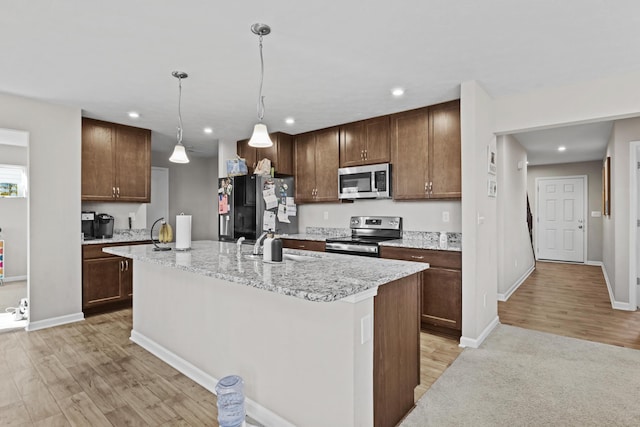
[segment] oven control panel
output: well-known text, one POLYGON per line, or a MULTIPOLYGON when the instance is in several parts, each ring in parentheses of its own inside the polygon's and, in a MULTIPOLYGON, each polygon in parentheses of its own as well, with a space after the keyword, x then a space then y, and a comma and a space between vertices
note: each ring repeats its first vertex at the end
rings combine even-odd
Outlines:
POLYGON ((369 216, 361 216, 357 217, 351 217, 350 224, 350 228, 381 229, 402 230, 402 217, 393 217, 381 216, 377 217, 369 216))

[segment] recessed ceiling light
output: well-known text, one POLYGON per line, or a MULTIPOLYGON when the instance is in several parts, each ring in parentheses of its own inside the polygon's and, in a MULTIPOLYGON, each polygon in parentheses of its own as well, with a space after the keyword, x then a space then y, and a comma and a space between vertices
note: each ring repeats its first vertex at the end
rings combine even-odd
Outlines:
POLYGON ((205 127, 203 130, 205 134, 211 134, 213 133, 213 129, 210 127, 205 127))
POLYGON ((140 114, 138 112, 132 111, 128 113, 128 115, 130 118, 134 118, 135 119, 140 117, 140 114))
POLYGON ((398 97, 403 95, 405 91, 404 90, 403 88, 396 88, 391 91, 392 95, 398 97))
POLYGON ((291 117, 289 117, 285 119, 285 123, 291 125, 295 123, 295 119, 291 117))
POLYGON ((558 149, 558 151, 562 152, 566 150, 566 147, 564 146, 559 146, 558 149))

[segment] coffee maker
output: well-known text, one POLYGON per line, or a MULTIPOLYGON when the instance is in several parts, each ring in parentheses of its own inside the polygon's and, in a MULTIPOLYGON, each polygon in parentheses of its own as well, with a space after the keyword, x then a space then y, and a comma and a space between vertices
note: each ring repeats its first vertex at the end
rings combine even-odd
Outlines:
POLYGON ((96 238, 113 238, 114 217, 108 214, 104 213, 96 214, 96 238))
POLYGON ((82 211, 81 214, 82 231, 84 240, 92 240, 96 238, 96 215, 95 211, 82 211))

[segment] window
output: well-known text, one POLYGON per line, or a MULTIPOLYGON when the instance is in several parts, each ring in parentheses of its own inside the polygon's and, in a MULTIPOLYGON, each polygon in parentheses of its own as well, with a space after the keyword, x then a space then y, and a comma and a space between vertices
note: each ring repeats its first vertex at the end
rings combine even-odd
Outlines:
POLYGON ((0 164, 0 197, 27 197, 27 171, 26 166, 0 164))

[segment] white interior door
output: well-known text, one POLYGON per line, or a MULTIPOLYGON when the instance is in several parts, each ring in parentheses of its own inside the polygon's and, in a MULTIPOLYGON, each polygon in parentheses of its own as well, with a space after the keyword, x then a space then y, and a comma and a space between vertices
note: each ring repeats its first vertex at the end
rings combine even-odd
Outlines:
POLYGON ((577 262, 584 262, 584 249, 586 222, 584 193, 585 187, 585 177, 573 177, 571 178, 542 178, 538 180, 537 235, 537 251, 538 259, 577 262))

